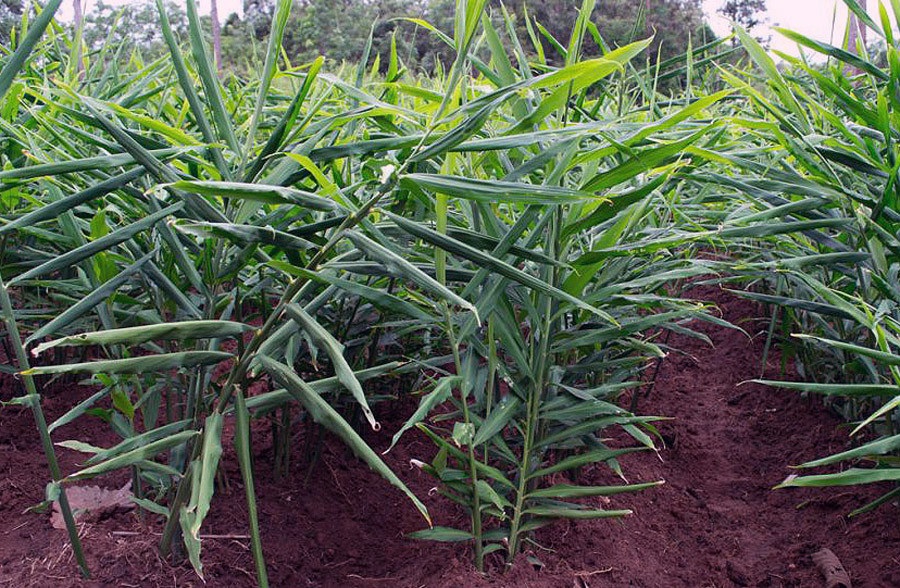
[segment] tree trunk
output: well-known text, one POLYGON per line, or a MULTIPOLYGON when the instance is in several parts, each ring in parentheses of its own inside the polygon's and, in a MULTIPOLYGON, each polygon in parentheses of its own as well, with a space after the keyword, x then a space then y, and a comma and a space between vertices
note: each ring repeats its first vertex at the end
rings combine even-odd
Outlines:
MULTIPOLYGON (((853 13, 851 12, 849 35, 848 36, 848 49, 850 52, 857 53, 857 48, 858 40, 865 48, 867 39, 867 29, 865 25, 859 21, 858 17, 853 13)), ((859 4, 863 10, 867 10, 867 0, 858 0, 859 4)))
POLYGON ((214 56, 215 66, 220 76, 223 72, 221 53, 221 31, 217 6, 217 0, 211 0, 211 11, 212 31, 214 56))
POLYGON ((83 11, 82 0, 73 0, 74 23, 75 29, 79 32, 75 36, 75 42, 79 44, 75 52, 74 58, 76 61, 76 70, 80 78, 84 73, 84 64, 82 58, 83 11))
POLYGON ((650 15, 650 0, 646 0, 645 5, 645 13, 644 17, 648 36, 653 35, 653 31, 652 26, 650 15))
POLYGON ((83 11, 82 0, 73 0, 74 16, 74 24, 76 28, 82 27, 83 19, 83 11))

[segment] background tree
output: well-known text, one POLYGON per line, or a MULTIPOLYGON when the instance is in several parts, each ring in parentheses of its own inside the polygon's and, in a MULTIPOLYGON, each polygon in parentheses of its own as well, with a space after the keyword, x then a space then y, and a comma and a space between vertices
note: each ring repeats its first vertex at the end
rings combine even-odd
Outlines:
POLYGON ((80 27, 83 23, 83 0, 73 0, 73 4, 74 24, 76 28, 80 27))
POLYGON ((83 8, 83 0, 73 0, 74 25, 76 33, 73 39, 76 49, 75 61, 78 73, 83 74, 84 70, 83 53, 83 42, 82 44, 83 34, 84 17, 83 8))
POLYGON ((606 2, 599 3, 594 20, 606 43, 612 48, 624 45, 638 39, 653 35, 655 39, 649 48, 647 58, 654 64, 658 54, 660 59, 665 60, 685 53, 690 40, 694 47, 704 44, 716 37, 705 21, 701 0, 654 0, 645 3, 628 0, 611 0, 606 2))
MULTIPOLYGON (((605 0, 598 3, 592 18, 604 43, 611 49, 652 36, 653 42, 644 55, 646 63, 652 66, 657 62, 684 55, 690 43, 695 48, 714 40, 716 35, 706 23, 701 0, 605 0)), ((519 39, 528 39, 525 20, 526 15, 539 24, 564 47, 568 41, 571 26, 581 5, 579 0, 511 0, 507 4, 516 14, 519 39)), ((544 36, 541 40, 544 53, 550 62, 559 65, 564 61, 549 39, 544 36)), ((583 50, 586 57, 602 55, 602 49, 592 38, 585 42, 583 50)), ((660 85, 659 89, 665 92, 681 85, 684 79, 680 76, 668 79, 660 85)))
POLYGON ((24 8, 24 0, 0 0, 0 44, 8 46, 10 39, 10 34, 13 28, 19 25, 24 8))
POLYGON ((767 9, 766 0, 726 0, 722 7, 719 9, 719 13, 729 19, 749 32, 756 28, 767 21, 764 15, 767 9))
MULTIPOLYGON (((858 42, 865 48, 867 41, 867 27, 860 23, 859 19, 856 14, 851 12, 848 34, 848 49, 854 53, 858 52, 858 42)), ((859 4, 863 11, 867 11, 867 0, 858 0, 859 4)))
MULTIPOLYGON (((93 9, 85 15, 84 41, 89 51, 96 51, 106 44, 133 46, 140 49, 143 55, 150 57, 159 55, 165 48, 159 24, 159 17, 155 3, 144 1, 130 2, 123 6, 108 4, 103 0, 99 0, 93 9)), ((169 0, 164 3, 173 29, 183 39, 187 38, 187 18, 182 4, 169 0)))
MULTIPOLYGON (((452 50, 433 34, 410 24, 392 20, 404 16, 422 18, 447 33, 452 31, 455 0, 299 0, 294 6, 284 43, 287 54, 299 62, 308 61, 321 54, 335 61, 356 61, 361 55, 373 24, 376 23, 373 51, 386 53, 390 45, 390 38, 395 30, 402 57, 407 59, 409 66, 431 72, 437 59, 449 64, 453 57, 452 50)), ((659 53, 665 59, 684 53, 691 38, 695 46, 716 37, 705 23, 701 0, 603 0, 595 11, 593 19, 607 45, 613 48, 652 35, 654 41, 647 55, 652 63, 659 53)), ((508 0, 505 4, 515 17, 520 38, 527 39, 526 16, 539 23, 551 36, 566 45, 571 25, 581 5, 580 0, 508 0)), ((273 0, 245 0, 243 21, 236 14, 229 17, 226 34, 234 36, 245 34, 249 28, 258 40, 266 37, 274 6, 273 0)), ((554 64, 562 60, 549 39, 542 38, 543 51, 554 64)), ((590 40, 586 49, 589 55, 599 55, 602 49, 590 40)), ((494 15, 500 25, 498 10, 494 15)))
MULTIPOLYGON (((306 63, 321 55, 335 62, 357 62, 365 49, 369 36, 373 34, 372 60, 380 54, 383 69, 387 66, 392 39, 396 41, 400 57, 406 67, 423 72, 432 72, 440 61, 446 68, 454 57, 453 50, 429 30, 401 19, 406 16, 424 19, 442 31, 452 33, 456 0, 295 0, 283 41, 284 52, 294 64, 306 63)), ((695 48, 716 37, 705 22, 700 0, 602 0, 592 16, 602 39, 600 43, 589 37, 584 49, 586 57, 602 55, 601 44, 614 48, 653 35, 654 41, 644 57, 649 64, 683 54, 691 41, 695 48)), ((144 0, 117 6, 98 0, 98 4, 85 17, 85 42, 90 51, 108 43, 139 47, 145 55, 154 56, 163 48, 154 4, 144 0)), ((213 23, 217 18, 204 20, 221 68, 239 74, 256 66, 268 36, 276 0, 243 0, 243 15, 229 14, 218 36, 213 23)), ((552 64, 560 64, 564 59, 555 48, 551 38, 563 45, 567 43, 571 25, 582 3, 578 0, 507 0, 506 7, 513 16, 519 38, 525 40, 525 50, 535 52, 527 40, 526 19, 538 24, 547 33, 541 37, 542 50, 552 64)), ((175 33, 186 39, 186 18, 182 4, 170 1, 167 6, 175 33)), ((505 32, 499 9, 492 14, 499 31, 505 32)))
MULTIPOLYGON (((244 18, 243 22, 247 24, 254 35, 258 40, 262 40, 267 36, 272 18, 274 14, 275 4, 275 0, 243 0, 243 10, 244 18)), ((229 19, 232 25, 237 24, 232 20, 239 17, 233 13, 229 19)))
POLYGON ((215 64, 218 72, 221 75, 223 68, 222 64, 221 45, 221 30, 218 12, 217 0, 211 0, 211 6, 210 15, 212 31, 213 48, 215 64))

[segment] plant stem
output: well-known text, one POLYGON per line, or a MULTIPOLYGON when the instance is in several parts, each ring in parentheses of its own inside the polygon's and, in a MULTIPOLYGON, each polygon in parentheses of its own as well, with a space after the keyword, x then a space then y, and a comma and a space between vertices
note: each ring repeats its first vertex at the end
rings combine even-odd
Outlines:
MULTIPOLYGON (((481 516, 480 501, 477 484, 478 480, 477 466, 478 462, 473 444, 470 439, 467 445, 467 457, 472 494, 472 532, 474 539, 475 568, 480 572, 484 572, 483 535, 483 528, 481 516)), ((443 305, 446 325, 454 359, 457 375, 462 373, 462 364, 459 352, 459 343, 456 339, 448 306, 445 301, 443 305)), ((464 381, 460 388, 460 394, 464 423, 468 430, 472 425, 466 390, 467 385, 464 381)))
MULTIPOLYGON (((477 459, 475 455, 475 449, 470 439, 467 445, 467 453, 469 473, 471 481, 472 501, 472 532, 474 539, 475 565, 479 572, 483 571, 484 567, 481 512, 478 491, 477 459)), ((459 343, 456 337, 449 307, 445 300, 442 306, 446 327, 454 359, 457 374, 462 374, 462 364, 459 352, 459 343)), ((447 229, 448 198, 440 193, 436 199, 435 206, 437 231, 446 235, 447 229)), ((439 248, 435 248, 435 266, 437 279, 442 285, 446 285, 446 252, 439 248)), ((463 383, 460 388, 460 399, 462 406, 464 423, 468 430, 472 425, 467 396, 467 384, 463 383)))
MULTIPOLYGON (((26 389, 28 402, 32 410, 37 428, 40 434, 43 448, 48 464, 52 481, 58 484, 62 478, 62 475, 41 405, 41 398, 38 393, 32 376, 23 374, 22 378, 26 389)), ((20 372, 26 370, 30 367, 14 315, 10 298, 4 283, 0 277, 0 304, 9 335, 16 355, 20 372)), ((89 578, 90 574, 83 551, 76 524, 64 488, 60 484, 58 502, 78 565, 83 576, 89 578)))
MULTIPOLYGON (((494 395, 496 386, 497 368, 498 361, 497 356, 497 349, 494 330, 494 322, 493 317, 488 319, 487 331, 488 347, 488 374, 485 407, 485 420, 491 415, 494 399, 494 395)), ((489 453, 490 443, 486 441, 483 451, 483 460, 486 466, 489 464, 489 453)))
POLYGON ((176 494, 169 509, 169 515, 160 540, 159 549, 161 556, 166 557, 172 553, 173 542, 179 527, 180 511, 182 505, 186 503, 189 497, 191 486, 192 469, 189 465, 199 456, 201 443, 193 443, 191 456, 185 463, 185 473, 179 482, 176 490, 176 494))
POLYGON ((235 446, 245 489, 246 500, 248 509, 248 519, 251 536, 251 549, 257 573, 257 580, 259 588, 268 588, 268 580, 266 567, 260 535, 253 474, 249 419, 249 415, 243 395, 238 389, 235 397, 236 411, 236 425, 235 446))
MULTIPOLYGON (((526 415, 526 427, 515 507, 509 537, 508 563, 512 564, 519 549, 523 512, 525 508, 525 498, 529 490, 529 472, 536 457, 532 455, 540 421, 540 410, 545 388, 549 385, 549 369, 552 364, 550 356, 550 342, 552 338, 554 309, 553 299, 548 296, 542 296, 544 303, 543 321, 537 334, 540 338, 537 348, 532 346, 531 362, 536 364, 534 383, 530 390, 526 415)), ((553 259, 557 255, 562 223, 562 208, 556 211, 551 225, 548 229, 550 236, 547 254, 553 259)), ((551 283, 556 286, 559 280, 559 270, 554 268, 550 270, 551 283)))

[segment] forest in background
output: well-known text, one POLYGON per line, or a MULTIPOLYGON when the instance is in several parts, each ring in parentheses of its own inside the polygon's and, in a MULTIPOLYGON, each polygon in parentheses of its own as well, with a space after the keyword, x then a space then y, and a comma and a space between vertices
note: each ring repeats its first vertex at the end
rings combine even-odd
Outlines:
MULTIPOLYGON (((431 73, 437 65, 445 69, 453 59, 453 48, 415 20, 427 22, 439 31, 452 33, 456 0, 307 0, 295 3, 286 28, 282 46, 286 57, 296 64, 309 62, 321 55, 334 63, 359 62, 371 34, 373 40, 372 49, 385 69, 392 42, 396 42, 403 65, 414 72, 431 73)), ((598 35, 585 42, 585 57, 601 55, 606 49, 624 46, 633 41, 653 36, 653 41, 643 57, 647 64, 662 63, 717 40, 705 17, 700 0, 606 0, 593 14, 598 35)), ((126 43, 145 58, 162 55, 167 51, 158 25, 156 7, 151 0, 138 0, 122 6, 99 0, 81 17, 83 0, 72 0, 77 20, 84 19, 83 38, 89 51, 99 52, 105 44, 116 45, 126 43)), ((220 30, 220 70, 242 75, 261 65, 275 5, 275 0, 243 0, 243 14, 232 13, 223 18, 220 30)), ((562 64, 561 50, 581 4, 572 0, 509 0, 502 5, 512 16, 518 38, 538 38, 550 63, 562 64)), ((727 0, 719 12, 751 31, 764 21, 765 0, 727 0)), ((27 0, 0 0, 0 43, 9 44, 11 30, 21 24, 27 0)), ((165 0, 173 29, 180 36, 187 36, 188 22, 183 3, 165 0)), ((215 36, 209 15, 201 18, 210 37, 215 36)), ((493 11, 496 26, 503 22, 501 10, 493 11)))

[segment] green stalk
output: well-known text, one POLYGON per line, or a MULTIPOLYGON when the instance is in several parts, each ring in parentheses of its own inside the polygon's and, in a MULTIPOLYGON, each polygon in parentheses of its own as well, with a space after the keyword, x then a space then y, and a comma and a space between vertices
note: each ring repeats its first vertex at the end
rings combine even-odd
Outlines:
MULTIPOLYGON (((487 382, 485 420, 490 417, 493 405, 496 382, 498 361, 497 356, 497 349, 494 328, 494 321, 492 317, 488 319, 487 331, 488 347, 488 377, 487 382)), ((489 453, 490 443, 485 443, 483 451, 483 460, 486 465, 489 463, 489 453)))
MULTIPOLYGON (((478 462, 473 445, 470 441, 467 445, 467 459, 473 496, 472 501, 472 532, 474 539, 475 568, 480 572, 484 572, 483 535, 483 528, 477 484, 478 480, 477 466, 478 462)), ((448 305, 444 302, 444 314, 457 372, 461 374, 462 366, 459 350, 459 344, 454 333, 448 305)), ((460 396, 462 407, 464 423, 468 429, 472 424, 468 403, 467 395, 461 392, 466 388, 463 383, 460 396)))
POLYGON ((545 296, 544 321, 542 326, 540 347, 537 353, 538 367, 538 377, 529 394, 525 437, 523 441, 523 450, 515 508, 510 530, 508 558, 508 563, 512 563, 518 551, 520 543, 520 530, 525 497, 528 491, 528 473, 532 466, 532 453, 537 429, 539 425, 539 413, 543 391, 546 384, 546 377, 548 362, 550 332, 552 327, 552 299, 545 296))
MULTIPOLYGON (((58 484, 62 478, 61 472, 54 448, 42 409, 40 395, 38 394, 32 375, 22 375, 27 394, 28 403, 31 407, 38 430, 53 482, 58 484)), ((4 283, 0 277, 0 304, 2 311, 18 362, 20 372, 30 368, 26 352, 23 346, 8 292, 4 283)), ((65 523, 75 557, 81 572, 85 578, 89 578, 90 574, 84 554, 75 521, 64 489, 60 484, 58 501, 65 523)))
MULTIPOLYGON (((477 485, 478 478, 477 469, 477 461, 474 445, 470 441, 467 445, 467 455, 472 494, 472 532, 474 539, 475 565, 479 572, 484 571, 483 539, 480 501, 477 485)), ((445 300, 442 305, 446 327, 452 350, 457 374, 462 374, 462 364, 459 352, 459 343, 456 338, 449 306, 445 300)), ((443 234, 447 234, 448 199, 446 195, 438 194, 435 202, 436 216, 436 230, 443 234)), ((446 252, 439 248, 435 248, 435 265, 437 281, 446 286, 446 252)), ((471 418, 467 398, 464 392, 465 384, 463 384, 460 396, 462 407, 464 423, 468 429, 471 425, 471 418)))
POLYGON ((173 542, 179 529, 180 508, 188 501, 190 496, 192 481, 191 482, 193 468, 189 467, 192 462, 199 456, 200 452, 201 443, 193 442, 192 451, 190 456, 185 463, 185 472, 178 484, 175 496, 169 508, 169 515, 160 540, 159 549, 161 556, 166 557, 172 553, 173 542))
MULTIPOLYGON (((550 343, 553 327, 554 303, 552 297, 544 296, 543 320, 540 333, 540 342, 537 350, 532 346, 531 360, 537 362, 536 376, 534 385, 530 391, 526 416, 526 431, 523 443, 522 463, 520 469, 515 508, 510 529, 508 557, 508 563, 512 564, 521 544, 520 532, 525 504, 525 497, 529 490, 529 472, 532 467, 534 442, 540 425, 540 411, 544 390, 547 386, 550 361, 550 343)), ((556 254, 561 233, 562 211, 561 207, 556 210, 550 232, 549 254, 552 258, 556 254)), ((559 269, 554 267, 551 271, 551 283, 557 285, 559 278, 559 269)))
POLYGON ((516 501, 510 528, 507 563, 511 565, 519 548, 520 529, 522 522, 522 513, 524 509, 524 500, 527 490, 527 473, 530 468, 531 449, 534 435, 534 406, 535 390, 531 389, 526 416, 526 429, 523 444, 523 450, 522 461, 519 473, 519 480, 516 497, 516 501))
POLYGON ((256 568, 258 584, 259 588, 268 588, 268 582, 267 573, 259 529, 250 445, 249 413, 242 392, 238 390, 235 397, 236 413, 236 422, 235 445, 245 489, 251 538, 251 548, 256 568))

